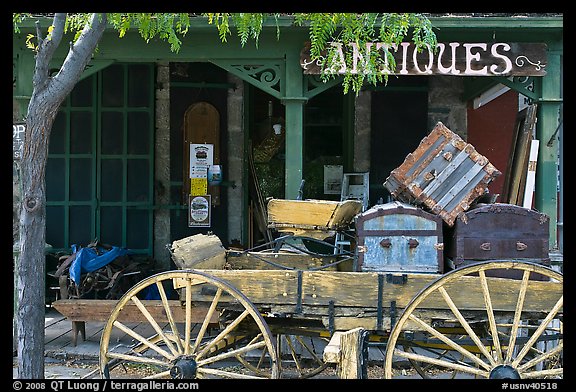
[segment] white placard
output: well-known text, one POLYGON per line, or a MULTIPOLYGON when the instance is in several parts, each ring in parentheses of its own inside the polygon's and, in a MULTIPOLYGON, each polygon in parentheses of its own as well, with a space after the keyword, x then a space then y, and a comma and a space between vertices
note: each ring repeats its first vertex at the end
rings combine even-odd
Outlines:
POLYGON ((193 168, 200 166, 208 168, 208 167, 213 165, 214 144, 198 144, 190 143, 190 176, 192 176, 193 168))

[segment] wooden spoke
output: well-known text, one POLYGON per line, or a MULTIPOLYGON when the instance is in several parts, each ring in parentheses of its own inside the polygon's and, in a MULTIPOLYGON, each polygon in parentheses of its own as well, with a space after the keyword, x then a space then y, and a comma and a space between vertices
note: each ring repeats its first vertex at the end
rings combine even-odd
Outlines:
POLYGON ((143 378, 145 379, 160 379, 169 378, 171 377, 170 370, 168 370, 166 371, 161 372, 145 377, 143 378))
POLYGON ((548 315, 542 322, 536 331, 532 335, 521 351, 517 356, 515 360, 512 362, 512 366, 518 366, 521 361, 544 331, 563 305, 563 296, 562 296, 548 315))
POLYGON ((156 365, 165 367, 169 366, 169 363, 156 359, 148 357, 141 356, 137 356, 112 352, 107 354, 111 358, 115 358, 120 359, 131 362, 143 364, 156 365))
POLYGON ((219 287, 212 301, 205 318, 199 331, 192 351, 194 353, 196 352, 203 338, 211 319, 213 315, 223 290, 219 287))
POLYGON ((225 371, 217 369, 203 367, 198 369, 198 372, 201 373, 219 376, 220 377, 228 378, 251 379, 260 379, 264 377, 261 377, 244 374, 241 374, 229 371, 225 371))
POLYGON ((173 355, 178 355, 178 351, 164 333, 162 329, 150 313, 138 298, 135 296, 130 299, 134 302, 139 309, 158 334, 163 340, 171 351, 173 355))
POLYGON ((497 365, 495 361, 484 345, 460 312, 448 294, 444 287, 440 287, 439 290, 454 315, 455 315, 462 326, 476 345, 493 366, 497 365))
POLYGON ((172 332, 174 338, 178 349, 178 353, 183 353, 183 347, 179 332, 170 307, 168 303, 168 299, 163 285, 161 281, 156 281, 155 283, 160 295, 164 309, 170 325, 172 332))
POLYGON ((480 270, 479 273, 480 280, 485 304, 488 318, 488 322, 491 334, 497 357, 497 362, 502 364, 502 354, 501 347, 494 315, 494 311, 492 306, 492 302, 484 270, 480 270))
POLYGON ((486 363, 470 352, 440 332, 436 330, 412 314, 409 317, 409 319, 417 323, 427 331, 448 345, 448 346, 462 354, 464 356, 470 359, 487 370, 490 370, 490 366, 486 363))
POLYGON ((411 359, 416 361, 421 362, 432 364, 442 367, 446 369, 456 370, 462 372, 479 375, 485 377, 487 377, 489 373, 485 371, 469 366, 447 361, 434 358, 427 356, 414 353, 410 353, 398 350, 393 353, 396 355, 407 359, 411 359))
POLYGON ((553 376, 562 376, 563 374, 563 368, 554 368, 552 369, 547 369, 539 371, 525 372, 523 374, 524 378, 530 379, 539 378, 543 378, 553 376))
POLYGON ((306 349, 308 353, 312 356, 316 363, 322 364, 323 366, 324 362, 318 355, 308 344, 303 341, 302 337, 298 336, 295 336, 296 340, 302 345, 302 347, 306 349))
POLYGON ((563 342, 561 342, 551 350, 547 352, 542 353, 538 356, 518 367, 518 371, 524 371, 533 367, 547 359, 560 354, 563 350, 563 342))
POLYGON ((266 345, 266 341, 262 341, 257 343, 247 345, 240 348, 229 351, 197 362, 197 366, 202 366, 208 364, 216 362, 245 353, 252 350, 260 349, 266 345))
POLYGON ((526 292, 528 285, 528 280, 530 275, 530 271, 526 270, 523 273, 523 275, 515 311, 514 318, 510 334, 510 340, 508 345, 508 349, 506 355, 505 363, 510 363, 514 350, 519 327, 520 325, 520 320, 522 312, 525 299, 526 292))
POLYGON ((168 359, 172 361, 175 357, 152 342, 146 338, 139 334, 135 332, 130 328, 129 328, 120 322, 116 320, 113 325, 130 336, 139 341, 146 346, 152 349, 168 359))
POLYGON ((191 325, 192 301, 191 297, 192 293, 192 285, 191 283, 192 279, 186 279, 185 296, 186 296, 185 309, 185 329, 184 350, 184 354, 187 355, 190 353, 190 349, 191 329, 192 329, 191 325))
POLYGON ((211 341, 207 345, 203 347, 202 351, 199 352, 196 357, 198 359, 202 358, 203 356, 207 354, 209 350, 221 340, 225 338, 242 320, 248 316, 248 312, 249 311, 245 310, 232 322, 223 330, 211 341))
POLYGON ((433 378, 437 376, 437 368, 471 374, 477 377, 499 378, 504 377, 537 378, 563 377, 562 357, 563 353, 562 320, 563 313, 562 274, 539 264, 514 260, 510 261, 488 261, 471 264, 454 270, 440 276, 417 294, 406 306, 392 329, 387 343, 384 368, 386 378, 393 378, 395 373, 393 369, 395 358, 407 359, 415 371, 424 378, 433 378), (466 296, 454 294, 466 293, 471 287, 482 288, 474 290, 483 296, 483 304, 471 309, 464 307, 466 296), (459 361, 435 357, 433 351, 425 351, 427 347, 442 348, 459 353, 463 357, 459 361), (452 315, 443 319, 437 316, 429 318, 430 308, 449 309, 452 315), (511 271, 519 279, 494 277, 503 270, 511 271), (412 351, 411 347, 419 348, 423 351, 412 351), (453 328, 455 321, 462 328, 453 328))
POLYGON ((280 378, 280 371, 277 350, 268 326, 259 311, 241 291, 224 280, 213 276, 204 270, 179 270, 160 273, 142 280, 125 293, 113 310, 103 330, 100 346, 100 374, 104 377, 112 377, 111 370, 120 365, 139 364, 150 365, 150 374, 146 378, 186 377, 207 378, 280 378), (150 286, 157 286, 161 301, 147 301, 139 294, 150 286), (262 353, 260 369, 256 371, 245 359, 239 360, 248 353, 262 353), (128 344, 110 344, 120 332, 125 340, 129 336, 137 341, 127 354, 123 348, 128 344), (225 308, 227 303, 233 303, 233 310, 224 309, 226 314, 236 314, 232 320, 221 321, 218 309, 225 308), (182 301, 168 300, 168 285, 173 285, 182 301), (123 321, 135 322, 138 317, 147 322, 139 325, 137 330, 128 327, 123 321), (208 335, 208 327, 218 329, 216 333, 208 335), (212 296, 204 294, 210 292, 216 293, 212 296), (225 325, 221 330, 217 325, 225 325))

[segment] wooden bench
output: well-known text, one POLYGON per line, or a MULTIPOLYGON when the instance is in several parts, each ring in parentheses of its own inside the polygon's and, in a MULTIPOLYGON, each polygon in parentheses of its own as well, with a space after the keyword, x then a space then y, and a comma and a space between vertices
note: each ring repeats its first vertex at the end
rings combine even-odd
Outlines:
MULTIPOLYGON (((53 307, 64 316, 72 322, 72 345, 77 346, 78 333, 84 342, 86 338, 85 327, 85 322, 90 321, 94 321, 105 322, 109 320, 111 314, 119 300, 81 299, 61 299, 52 303, 53 307)), ((128 302, 118 316, 118 321, 125 322, 136 322, 147 321, 144 315, 133 302, 128 302)), ((161 300, 140 300, 152 316, 156 322, 168 322, 164 306, 161 300)), ((169 300, 168 302, 173 317, 176 322, 185 322, 185 308, 182 307, 179 300, 169 300)), ((192 323, 202 323, 206 316, 207 308, 202 306, 194 306, 192 309, 192 323)), ((212 322, 218 322, 218 316, 215 311, 212 322)))

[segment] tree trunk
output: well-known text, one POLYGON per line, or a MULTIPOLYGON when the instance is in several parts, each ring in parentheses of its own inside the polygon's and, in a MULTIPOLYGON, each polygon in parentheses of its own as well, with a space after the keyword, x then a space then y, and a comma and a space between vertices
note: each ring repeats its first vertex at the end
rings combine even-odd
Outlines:
POLYGON ((17 275, 18 307, 17 311, 18 357, 18 378, 33 379, 44 379, 44 335, 45 289, 46 204, 45 175, 50 132, 60 105, 72 90, 90 60, 95 48, 101 37, 106 25, 106 14, 93 14, 77 41, 72 45, 60 70, 54 77, 50 76, 49 63, 63 36, 66 14, 55 14, 51 39, 42 39, 38 30, 39 47, 36 56, 36 64, 33 79, 33 90, 27 113, 25 142, 21 164, 22 198, 22 207, 20 215, 20 254, 16 271, 17 275))
POLYGON ((46 213, 45 174, 48 146, 48 138, 58 107, 46 100, 41 101, 31 100, 28 112, 27 125, 27 133, 30 149, 23 155, 21 177, 23 193, 22 207, 20 217, 20 253, 17 269, 18 315, 17 331, 18 335, 18 370, 19 378, 44 379, 44 324, 45 302, 45 219, 46 213), (41 360, 30 360, 35 358, 41 358, 41 360))

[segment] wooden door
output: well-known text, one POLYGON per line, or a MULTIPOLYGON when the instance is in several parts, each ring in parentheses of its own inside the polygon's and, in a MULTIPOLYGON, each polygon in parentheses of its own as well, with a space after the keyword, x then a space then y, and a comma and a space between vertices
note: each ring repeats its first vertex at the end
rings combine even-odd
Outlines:
MULTIPOLYGON (((220 115, 218 111, 214 106, 207 102, 198 102, 189 106, 184 115, 183 129, 183 200, 185 204, 188 200, 188 196, 190 192, 190 144, 211 144, 214 146, 213 153, 213 165, 220 165, 220 115)), ((214 206, 220 205, 220 189, 218 185, 208 186, 208 192, 211 196, 212 204, 214 206)))

